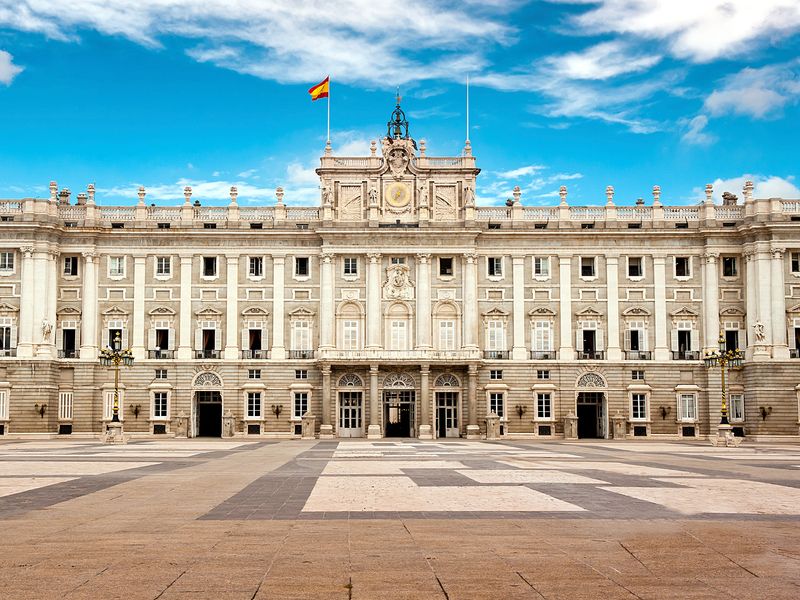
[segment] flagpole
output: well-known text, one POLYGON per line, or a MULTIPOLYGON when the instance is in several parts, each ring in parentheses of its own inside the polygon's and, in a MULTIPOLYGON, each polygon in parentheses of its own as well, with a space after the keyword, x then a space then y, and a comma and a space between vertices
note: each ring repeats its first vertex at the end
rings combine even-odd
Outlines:
POLYGON ((466 82, 466 142, 469 143, 470 136, 469 121, 469 76, 467 73, 466 82))
POLYGON ((330 145, 330 108, 331 96, 330 81, 330 77, 328 82, 327 111, 327 144, 330 145))

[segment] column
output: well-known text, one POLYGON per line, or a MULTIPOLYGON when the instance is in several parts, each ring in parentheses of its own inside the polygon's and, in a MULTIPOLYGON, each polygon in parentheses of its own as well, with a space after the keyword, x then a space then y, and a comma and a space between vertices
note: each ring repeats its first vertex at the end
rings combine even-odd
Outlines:
POLYGON ((320 439, 330 439, 334 437, 331 422, 331 369, 330 365, 322 365, 322 413, 321 418, 320 439))
POLYGON ((49 250, 47 257, 47 301, 46 318, 50 326, 50 333, 47 342, 49 355, 53 358, 57 358, 56 337, 57 313, 58 287, 58 276, 59 252, 55 250, 49 250))
POLYGON ((431 335, 431 311, 430 262, 431 254, 417 254, 417 302, 416 306, 417 324, 417 348, 425 350, 432 348, 431 335))
POLYGON ((512 262, 513 292, 513 336, 512 359, 517 360, 526 360, 528 356, 525 343, 525 297, 524 274, 525 256, 512 256, 512 262))
POLYGON ((477 423, 477 364, 468 364, 468 379, 467 394, 468 414, 467 439, 480 439, 480 429, 477 423))
POLYGON ((319 322, 320 334, 320 350, 335 348, 334 341, 334 327, 335 319, 334 296, 334 253, 324 252, 321 255, 320 293, 320 318, 319 322))
POLYGON ((743 253, 745 264, 745 275, 746 297, 745 311, 746 313, 746 333, 747 343, 745 353, 745 357, 748 361, 753 358, 756 342, 754 332, 754 325, 758 319, 757 312, 757 285, 755 273, 755 256, 752 248, 746 248, 743 253))
POLYGON ((428 365, 422 365, 420 369, 420 416, 419 439, 433 439, 430 417, 430 384, 429 380, 430 374, 430 369, 428 365))
POLYGON ((371 363, 369 375, 370 379, 369 386, 369 398, 370 420, 367 437, 370 439, 379 439, 382 437, 381 428, 379 421, 379 414, 380 400, 378 396, 378 374, 379 366, 371 363))
POLYGON ((48 278, 47 251, 37 250, 33 253, 34 275, 34 298, 33 340, 36 356, 49 357, 49 350, 45 345, 54 334, 54 324, 47 321, 47 288, 48 278), (51 332, 47 334, 48 324, 51 332))
POLYGON ((177 353, 177 358, 183 360, 187 360, 192 358, 192 257, 191 255, 184 255, 180 257, 180 284, 181 288, 180 295, 180 308, 179 341, 177 353))
POLYGON ((382 313, 380 304, 381 286, 380 260, 381 256, 379 253, 369 253, 367 255, 369 262, 367 282, 367 312, 366 316, 367 326, 367 349, 377 349, 381 347, 381 333, 382 313))
POLYGON ((284 360, 286 357, 284 338, 284 329, 285 269, 285 256, 279 255, 273 255, 273 325, 272 340, 271 359, 276 360, 284 360))
POLYGON ((667 341, 667 319, 666 296, 666 276, 665 269, 666 257, 662 256, 653 256, 654 284, 655 314, 654 322, 655 332, 655 338, 654 359, 657 361, 666 361, 670 359, 670 350, 667 341))
POLYGON ((133 304, 132 329, 132 343, 131 350, 135 360, 140 360, 146 358, 144 337, 145 329, 145 280, 146 256, 137 256, 132 257, 134 261, 133 276, 134 281, 133 304))
MULTIPOLYGON (((763 358, 768 358, 771 349, 773 333, 772 329, 771 278, 771 262, 769 248, 759 247, 756 256, 756 271, 757 293, 758 319, 763 326, 763 342, 758 344, 765 347, 763 351, 763 358)), ((757 351, 756 356, 760 357, 762 353, 757 351)))
POLYGON ((82 306, 81 324, 82 328, 80 354, 81 359, 90 360, 96 360, 98 351, 97 342, 97 285, 96 262, 96 254, 90 251, 83 253, 84 260, 83 271, 82 306))
POLYGON ((571 262, 572 258, 569 254, 564 256, 559 256, 559 297, 560 305, 559 309, 560 315, 560 346, 558 356, 559 360, 575 360, 575 352, 573 344, 572 327, 572 316, 571 297, 572 293, 571 276, 571 262))
POLYGON ((25 246, 21 248, 22 258, 22 284, 20 294, 20 306, 17 347, 17 356, 21 358, 28 358, 33 356, 34 301, 35 295, 33 246, 25 246))
POLYGON ((703 303, 705 330, 704 353, 718 350, 718 341, 720 333, 719 304, 718 263, 718 253, 708 252, 703 257, 705 260, 705 266, 703 278, 703 303))
POLYGON ((477 255, 473 253, 466 253, 464 256, 464 279, 463 296, 464 300, 463 317, 463 335, 464 347, 468 349, 477 349, 478 329, 477 283, 477 255))
POLYGON ((608 360, 622 360, 622 355, 620 344, 619 311, 619 287, 618 283, 619 273, 619 256, 607 256, 606 261, 607 291, 607 324, 608 328, 607 337, 607 356, 608 360))
POLYGON ((239 358, 239 347, 240 333, 238 307, 238 287, 239 265, 239 255, 226 255, 227 270, 226 277, 226 341, 223 353, 223 359, 234 360, 239 358))
POLYGON ((785 290, 784 283, 784 258, 785 248, 773 248, 771 266, 771 292, 772 306, 771 311, 773 319, 773 359, 789 359, 789 353, 787 341, 786 318, 785 290))

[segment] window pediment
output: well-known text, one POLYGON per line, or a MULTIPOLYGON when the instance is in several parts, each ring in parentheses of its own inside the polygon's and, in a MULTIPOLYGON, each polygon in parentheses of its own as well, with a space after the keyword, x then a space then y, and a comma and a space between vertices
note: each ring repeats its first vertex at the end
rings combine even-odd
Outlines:
POLYGON ((298 307, 288 313, 290 319, 296 320, 309 319, 314 318, 315 312, 305 307, 298 307))
POLYGON ((555 311, 547 307, 539 307, 529 311, 528 314, 531 317, 555 317, 556 315, 555 311))
POLYGON ((116 305, 115 305, 103 311, 101 314, 105 316, 128 316, 129 312, 116 305))
POLYGON ((222 316, 222 312, 214 308, 210 307, 206 307, 196 311, 195 315, 198 317, 211 318, 220 317, 222 316))
POLYGON ((499 308, 494 308, 486 312, 482 313, 484 320, 507 320, 509 316, 509 312, 503 310, 499 308))
POLYGON ((589 318, 598 319, 602 317, 602 313, 592 306, 589 306, 575 313, 577 317, 584 317, 589 318))
POLYGON ((16 307, 6 303, 0 303, 0 313, 17 312, 20 310, 16 307))
MULTIPOLYGON (((81 311, 74 307, 69 306, 65 306, 57 310, 56 314, 60 316, 81 316, 81 311)), ((0 306, 0 312, 2 312, 2 308, 0 306)))
POLYGON ((743 310, 737 307, 730 307, 723 309, 720 313, 721 316, 735 316, 742 317, 746 314, 743 310))
POLYGON ((163 306, 159 306, 152 309, 147 313, 151 316, 174 316, 177 314, 175 310, 169 307, 163 306))
POLYGON ((628 317, 642 317, 651 315, 650 311, 643 307, 637 306, 626 308, 622 313, 622 315, 628 317))
POLYGON ((694 319, 700 316, 698 312, 688 307, 684 306, 669 314, 674 318, 685 318, 694 319))
POLYGON ((266 309, 256 306, 252 306, 244 309, 241 313, 243 316, 258 317, 268 317, 269 313, 266 309))

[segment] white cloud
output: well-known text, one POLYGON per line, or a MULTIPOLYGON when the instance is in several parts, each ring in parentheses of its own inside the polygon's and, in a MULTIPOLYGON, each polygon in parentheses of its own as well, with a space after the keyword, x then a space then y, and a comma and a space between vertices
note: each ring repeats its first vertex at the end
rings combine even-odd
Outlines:
POLYGON ((629 45, 619 40, 614 40, 589 47, 580 52, 575 52, 544 58, 544 65, 556 75, 565 78, 579 80, 603 80, 623 74, 645 71, 658 63, 662 58, 656 55, 637 54, 629 45))
POLYGON ((712 116, 727 114, 747 115, 759 119, 765 118, 776 114, 787 104, 797 102, 800 98, 800 60, 795 60, 788 63, 771 65, 759 68, 746 68, 724 79, 723 86, 710 94, 703 105, 712 116))
MULTIPOLYGON (((793 182, 795 178, 791 176, 785 178, 773 175, 766 176, 746 174, 739 177, 724 179, 718 178, 712 182, 714 189, 713 199, 717 203, 721 203, 723 192, 731 192, 739 197, 739 202, 743 201, 743 188, 745 181, 754 181, 754 198, 773 198, 800 199, 800 189, 793 182)), ((705 198, 702 188, 696 188, 694 192, 697 199, 701 200, 705 198)))
MULTIPOLYGON (((206 181, 181 178, 174 183, 166 184, 145 185, 147 195, 146 202, 159 204, 164 201, 179 200, 184 201, 184 187, 191 186, 193 192, 192 199, 203 201, 207 200, 218 204, 222 201, 230 201, 230 186, 236 186, 239 194, 239 201, 244 202, 274 198, 274 188, 263 188, 239 181, 206 181)), ((106 197, 111 198, 122 198, 131 200, 136 199, 139 182, 108 188, 97 188, 98 200, 106 197)))
POLYGON ((23 68, 13 63, 13 56, 6 51, 0 50, 0 83, 7 85, 10 85, 16 76, 23 71, 23 68))
POLYGON ((545 169, 546 167, 542 165, 527 165, 513 170, 495 173, 497 176, 503 179, 515 179, 524 176, 531 175, 545 169))
POLYGON ((712 135, 706 132, 705 129, 708 123, 708 118, 704 115, 699 115, 690 120, 683 120, 680 124, 686 127, 686 131, 681 138, 684 142, 695 145, 709 145, 717 139, 712 135))

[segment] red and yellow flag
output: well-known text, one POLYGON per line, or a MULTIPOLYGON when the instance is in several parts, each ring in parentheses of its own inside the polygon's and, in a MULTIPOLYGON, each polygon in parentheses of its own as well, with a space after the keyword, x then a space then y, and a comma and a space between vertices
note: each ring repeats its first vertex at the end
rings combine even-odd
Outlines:
POLYGON ((329 75, 323 81, 309 89, 308 92, 311 96, 312 101, 323 98, 327 98, 329 95, 329 75))

